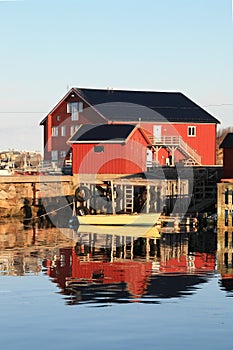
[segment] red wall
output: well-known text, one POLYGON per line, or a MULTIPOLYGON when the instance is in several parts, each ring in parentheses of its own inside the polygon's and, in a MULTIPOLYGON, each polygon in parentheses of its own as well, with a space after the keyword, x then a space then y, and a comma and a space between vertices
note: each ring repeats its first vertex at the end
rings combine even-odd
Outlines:
POLYGON ((127 283, 129 292, 135 297, 140 296, 145 293, 146 288, 148 280, 151 275, 152 267, 152 262, 146 262, 130 261, 114 262, 92 261, 86 262, 80 261, 79 257, 78 257, 73 250, 72 259, 72 277, 75 278, 87 279, 92 280, 93 273, 102 272, 104 276, 102 282, 104 284, 115 283, 119 283, 123 282, 127 283))
POLYGON ((82 124, 93 124, 104 123, 107 121, 102 118, 91 108, 85 103, 83 105, 84 111, 81 113, 79 113, 79 120, 75 121, 71 121, 71 115, 67 113, 67 102, 80 102, 81 100, 75 96, 75 98, 67 97, 67 99, 61 102, 50 115, 48 115, 44 128, 45 128, 44 149, 44 160, 51 160, 51 150, 57 150, 60 156, 60 151, 64 151, 68 152, 71 146, 66 144, 71 135, 70 130, 71 126, 78 126, 82 124), (55 137, 51 136, 52 132, 52 127, 56 126, 59 127, 58 136, 55 137), (61 136, 61 129, 62 125, 66 127, 66 136, 61 136), (58 115, 60 117, 60 121, 56 120, 58 115))
MULTIPOLYGON (((156 124, 162 126, 161 136, 181 136, 185 142, 195 150, 201 157, 202 161, 202 165, 216 165, 216 124, 196 124, 192 123, 184 124, 167 124, 156 124), (196 137, 188 137, 188 126, 196 126, 196 137)), ((148 131, 152 135, 153 133, 153 125, 157 125, 150 123, 141 123, 140 126, 144 129, 148 131)), ((164 150, 160 150, 159 160, 161 164, 164 164, 165 159, 167 156, 167 152, 164 150)), ((176 154, 176 162, 185 157, 181 155, 176 154)))
POLYGON ((146 164, 147 142, 139 130, 135 128, 135 131, 127 142, 126 144, 99 144, 104 146, 104 153, 94 153, 94 147, 98 144, 72 144, 73 160, 73 169, 72 167, 73 174, 128 174, 146 171, 146 164))
POLYGON ((233 177, 233 148, 224 148, 223 151, 223 178, 230 179, 232 179, 233 177))

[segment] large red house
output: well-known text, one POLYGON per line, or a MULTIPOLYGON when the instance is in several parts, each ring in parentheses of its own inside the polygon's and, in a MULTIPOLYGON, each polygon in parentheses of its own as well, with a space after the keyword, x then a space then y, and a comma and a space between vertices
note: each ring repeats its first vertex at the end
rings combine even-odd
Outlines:
MULTIPOLYGON (((147 158, 149 166, 158 165, 174 165, 179 162, 188 165, 216 165, 216 127, 219 121, 180 92, 127 91, 123 90, 71 88, 67 93, 45 118, 40 122, 44 127, 44 159, 61 165, 66 160, 73 159, 70 144, 66 142, 82 124, 124 124, 139 125, 146 132, 151 143, 147 158)), ((115 148, 116 144, 111 146, 115 148)))

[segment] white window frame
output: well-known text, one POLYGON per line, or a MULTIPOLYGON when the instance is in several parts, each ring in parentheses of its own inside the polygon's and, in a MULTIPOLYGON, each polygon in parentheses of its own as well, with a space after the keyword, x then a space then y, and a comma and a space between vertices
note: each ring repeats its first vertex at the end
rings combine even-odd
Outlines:
POLYGON ((71 115, 71 120, 73 121, 77 121, 79 118, 79 102, 68 102, 67 105, 67 113, 70 113, 71 115))
POLYGON ((187 134, 188 132, 188 137, 196 137, 196 126, 188 126, 188 129, 187 134))
POLYGON ((72 113, 72 104, 73 103, 69 102, 67 104, 67 113, 72 113))
POLYGON ((58 126, 53 126, 52 129, 52 137, 57 137, 58 135, 58 126))
POLYGON ((56 121, 60 121, 61 119, 60 115, 58 115, 56 119, 58 120, 56 121))
POLYGON ((77 130, 79 126, 80 125, 72 125, 70 128, 70 136, 72 136, 77 130))
POLYGON ((66 126, 62 125, 61 128, 61 136, 65 137, 66 135, 66 126))
POLYGON ((56 150, 52 150, 51 155, 51 160, 54 161, 58 161, 58 151, 56 150))

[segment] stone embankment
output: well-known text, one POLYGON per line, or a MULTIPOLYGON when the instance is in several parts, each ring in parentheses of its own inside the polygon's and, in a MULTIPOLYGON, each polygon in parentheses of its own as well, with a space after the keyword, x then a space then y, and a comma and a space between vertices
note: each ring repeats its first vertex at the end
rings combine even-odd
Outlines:
POLYGON ((39 199, 52 198, 52 197, 73 195, 74 191, 73 181, 71 176, 29 176, 0 176, 0 217, 15 216, 21 216, 22 214, 21 208, 22 208, 24 204, 26 199, 29 201, 30 205, 35 206, 37 205, 39 199))

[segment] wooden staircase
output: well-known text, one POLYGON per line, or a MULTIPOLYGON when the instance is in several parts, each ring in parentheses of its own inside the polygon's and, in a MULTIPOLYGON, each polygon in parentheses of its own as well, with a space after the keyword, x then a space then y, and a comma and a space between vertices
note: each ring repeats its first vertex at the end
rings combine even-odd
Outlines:
POLYGON ((156 138, 152 136, 149 138, 153 146, 156 146, 162 148, 166 148, 170 149, 177 150, 182 154, 184 155, 187 161, 187 165, 201 165, 201 156, 191 147, 185 142, 181 136, 163 136, 159 138, 156 138))

